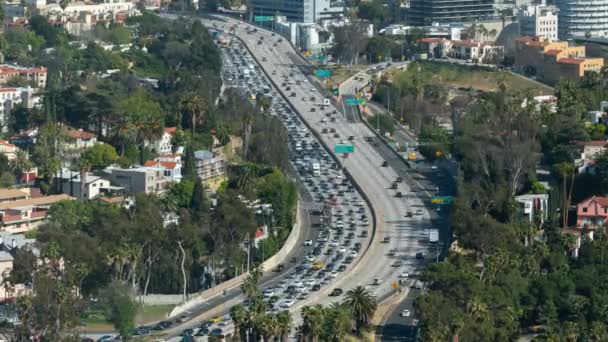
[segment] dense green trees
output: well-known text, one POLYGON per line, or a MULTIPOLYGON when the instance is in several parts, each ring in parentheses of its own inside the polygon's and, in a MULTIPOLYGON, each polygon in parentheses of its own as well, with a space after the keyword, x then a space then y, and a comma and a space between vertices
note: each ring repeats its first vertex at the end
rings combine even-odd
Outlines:
POLYGON ((360 334, 362 329, 368 327, 371 319, 377 308, 376 299, 369 291, 360 286, 347 291, 345 300, 340 303, 335 303, 327 307, 321 305, 307 306, 303 307, 301 313, 303 321, 301 328, 302 338, 306 341, 328 341, 335 342, 347 340, 347 336, 351 335, 355 329, 360 334))

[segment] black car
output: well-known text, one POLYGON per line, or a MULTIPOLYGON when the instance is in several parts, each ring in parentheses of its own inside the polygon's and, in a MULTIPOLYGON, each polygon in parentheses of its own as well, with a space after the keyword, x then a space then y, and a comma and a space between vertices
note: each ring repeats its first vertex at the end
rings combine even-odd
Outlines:
POLYGON ((383 167, 387 167, 388 166, 388 162, 387 161, 383 161, 382 166, 383 167))
POLYGON ((314 284, 316 285, 313 285, 311 290, 314 291, 319 291, 321 287, 319 284, 314 284))
POLYGON ((192 336, 194 333, 193 329, 186 329, 182 332, 181 336, 192 336))
POLYGON ((204 336, 208 335, 210 331, 209 331, 208 327, 201 327, 195 335, 196 336, 204 336))
POLYGON ((329 296, 338 296, 342 295, 343 291, 341 288, 336 288, 334 289, 333 289, 331 293, 330 292, 329 296))
POLYGON ((342 265, 338 267, 338 271, 341 272, 345 271, 346 270, 346 266, 344 265, 342 265))
POLYGON ((415 256, 417 260, 424 260, 424 256, 423 253, 419 252, 415 254, 417 255, 415 256))

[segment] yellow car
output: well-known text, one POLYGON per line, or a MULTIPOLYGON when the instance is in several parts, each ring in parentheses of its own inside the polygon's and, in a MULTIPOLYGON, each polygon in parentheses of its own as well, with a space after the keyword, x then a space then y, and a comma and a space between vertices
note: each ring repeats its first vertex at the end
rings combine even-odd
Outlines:
POLYGON ((323 263, 317 261, 312 264, 312 269, 317 270, 321 270, 319 269, 323 268, 323 263))
POLYGON ((222 317, 220 316, 213 318, 211 320, 212 323, 217 324, 222 322, 222 317))

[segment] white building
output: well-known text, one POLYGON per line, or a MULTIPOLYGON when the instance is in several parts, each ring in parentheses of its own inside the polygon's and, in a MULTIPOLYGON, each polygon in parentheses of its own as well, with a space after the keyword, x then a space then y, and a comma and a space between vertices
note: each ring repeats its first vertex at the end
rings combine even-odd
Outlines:
POLYGON ((56 179, 60 182, 63 193, 82 200, 85 199, 90 200, 99 197, 101 193, 100 189, 110 189, 110 181, 94 175, 90 173, 86 173, 85 178, 85 186, 84 193, 81 193, 81 177, 79 172, 72 171, 65 169, 57 173, 56 179))
POLYGON ((542 223, 547 219, 548 209, 548 194, 527 194, 514 197, 516 201, 519 205, 519 212, 522 218, 526 219, 528 222, 533 223, 536 216, 539 216, 542 223))
POLYGON ((518 13, 518 18, 520 31, 520 35, 525 36, 537 36, 542 37, 550 41, 554 41, 558 39, 558 10, 555 6, 539 5, 527 5, 522 7, 518 13))
POLYGON ((169 181, 180 182, 182 178, 181 170, 182 168, 181 162, 169 161, 165 161, 155 160, 153 161, 146 161, 144 164, 145 167, 154 167, 163 169, 163 173, 164 177, 168 179, 169 181))
POLYGON ((176 132, 177 128, 175 127, 169 127, 165 128, 161 137, 155 141, 150 142, 146 141, 145 146, 155 151, 158 155, 163 155, 172 153, 172 143, 171 145, 172 135, 176 132))
POLYGON ((40 105, 40 97, 35 94, 35 90, 30 87, 19 87, 15 88, 0 88, 0 126, 2 126, 2 132, 7 132, 7 124, 9 120, 9 116, 14 107, 19 104, 23 104, 23 106, 29 109, 36 107, 40 105))
POLYGON ((115 14, 119 12, 125 12, 131 15, 135 14, 138 12, 133 2, 121 0, 99 3, 77 2, 70 2, 65 9, 62 9, 59 3, 45 4, 47 5, 40 9, 41 14, 45 15, 50 14, 61 14, 73 16, 77 16, 81 13, 89 13, 94 15, 115 14))

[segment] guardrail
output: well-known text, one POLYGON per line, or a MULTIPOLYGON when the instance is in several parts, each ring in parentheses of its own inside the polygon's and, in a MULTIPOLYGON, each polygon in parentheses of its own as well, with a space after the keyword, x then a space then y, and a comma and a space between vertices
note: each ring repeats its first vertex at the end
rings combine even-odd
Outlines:
MULTIPOLYGON (((196 294, 194 298, 189 299, 173 308, 173 310, 169 313, 169 317, 174 317, 183 313, 199 305, 212 298, 238 286, 246 279, 249 274, 250 273, 246 272, 238 276, 223 282, 211 288, 196 294)), ((289 253, 296 245, 300 233, 301 223, 300 217, 302 212, 299 201, 297 208, 296 222, 293 227, 288 237, 279 251, 261 264, 262 269, 269 270, 284 262, 289 253)))

